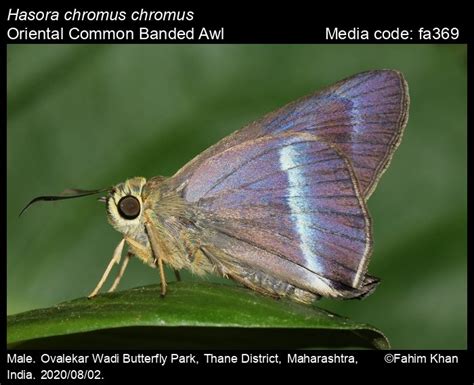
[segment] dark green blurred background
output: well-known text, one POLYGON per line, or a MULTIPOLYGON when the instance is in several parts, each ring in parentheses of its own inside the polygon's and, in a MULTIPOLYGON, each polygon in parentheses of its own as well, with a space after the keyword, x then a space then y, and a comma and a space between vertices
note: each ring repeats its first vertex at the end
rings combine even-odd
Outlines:
MULTIPOLYGON (((374 252, 369 272, 383 279, 375 294, 363 301, 320 301, 320 306, 359 321, 370 323, 384 331, 395 348, 466 348, 467 324, 467 143, 466 102, 467 60, 466 46, 405 45, 247 46, 193 45, 15 45, 8 47, 8 162, 7 166, 8 236, 8 314, 49 306, 65 300, 86 295, 97 283, 120 237, 107 222, 104 207, 92 197, 69 201, 39 204, 18 219, 18 211, 34 196, 59 193, 68 187, 97 188, 109 186, 133 176, 171 175, 191 158, 229 133, 290 101, 355 73, 370 69, 391 68, 403 71, 409 84, 411 99, 410 116, 404 139, 392 163, 369 202, 374 225, 374 252)), ((119 289, 158 282, 157 272, 133 260, 119 289)))

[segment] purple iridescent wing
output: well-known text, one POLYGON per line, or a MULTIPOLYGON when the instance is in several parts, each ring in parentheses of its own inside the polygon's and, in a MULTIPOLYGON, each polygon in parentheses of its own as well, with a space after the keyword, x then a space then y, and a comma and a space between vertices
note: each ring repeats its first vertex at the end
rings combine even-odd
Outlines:
POLYGON ((327 143, 310 134, 293 133, 276 136, 266 136, 234 146, 207 159, 194 169, 183 191, 184 199, 200 210, 215 229, 232 238, 233 242, 221 245, 217 239, 215 245, 243 263, 259 257, 258 249, 265 257, 261 269, 271 266, 271 273, 283 260, 305 269, 305 274, 314 274, 355 288, 359 288, 365 276, 367 262, 371 250, 370 221, 351 164, 336 146, 327 143))
POLYGON ((265 118, 260 124, 263 133, 298 132, 309 132, 317 135, 325 140, 338 146, 351 162, 357 177, 362 192, 367 199, 373 191, 379 178, 388 165, 393 153, 398 146, 407 120, 408 110, 408 93, 406 83, 399 72, 386 70, 365 72, 344 80, 317 94, 312 95, 290 104, 265 118))
POLYGON ((304 132, 318 136, 328 143, 335 144, 344 154, 351 163, 363 195, 366 201, 375 188, 380 177, 388 166, 394 152, 399 144, 407 121, 409 100, 407 85, 401 73, 393 70, 377 70, 361 73, 341 81, 330 87, 302 98, 275 111, 252 123, 224 139, 201 154, 179 171, 175 176, 182 181, 186 180, 203 161, 214 155, 240 143, 268 135, 278 135, 283 133, 304 132))

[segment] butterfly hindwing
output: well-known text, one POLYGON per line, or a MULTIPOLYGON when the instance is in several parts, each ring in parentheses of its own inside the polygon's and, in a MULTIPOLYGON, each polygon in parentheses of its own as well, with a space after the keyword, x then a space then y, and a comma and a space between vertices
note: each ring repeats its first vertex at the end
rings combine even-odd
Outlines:
MULTIPOLYGON (((205 160, 194 171, 183 192, 183 198, 200 210, 209 221, 208 225, 231 237, 233 241, 228 250, 236 259, 244 262, 248 255, 255 255, 256 248, 267 255, 265 263, 269 270, 273 262, 283 259, 307 270, 306 274, 311 273, 355 288, 359 287, 364 277, 371 244, 370 221, 350 163, 336 147, 312 135, 302 133, 267 136, 232 147, 205 160)), ((226 248, 221 242, 219 247, 226 248)))

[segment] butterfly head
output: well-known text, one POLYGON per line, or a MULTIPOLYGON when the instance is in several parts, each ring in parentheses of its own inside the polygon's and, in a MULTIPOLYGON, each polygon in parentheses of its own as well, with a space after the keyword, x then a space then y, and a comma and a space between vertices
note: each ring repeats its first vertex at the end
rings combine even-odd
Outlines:
POLYGON ((143 188, 146 183, 146 179, 141 177, 135 177, 127 180, 113 187, 106 198, 106 202, 108 219, 111 224, 116 230, 125 235, 133 235, 144 230, 143 213, 143 205, 142 192, 143 188))

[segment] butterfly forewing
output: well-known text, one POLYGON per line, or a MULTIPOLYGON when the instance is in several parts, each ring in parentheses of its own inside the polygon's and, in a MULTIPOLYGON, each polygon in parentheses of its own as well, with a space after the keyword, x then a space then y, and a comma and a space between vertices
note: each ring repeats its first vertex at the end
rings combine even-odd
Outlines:
MULTIPOLYGON (((356 179, 348 161, 338 149, 312 135, 304 134, 285 134, 277 136, 267 136, 232 147, 207 159, 196 168, 183 193, 184 198, 202 211, 209 220, 209 225, 234 239, 234 247, 240 251, 233 258, 244 260, 247 250, 249 255, 255 253, 255 248, 259 248, 272 258, 289 260, 313 273, 353 287, 358 287, 365 273, 365 267, 370 249, 370 225, 364 202, 359 192, 356 179)), ((267 266, 271 268, 273 260, 267 260, 267 266)))
POLYGON ((372 71, 358 74, 316 94, 306 97, 284 107, 260 121, 261 131, 265 133, 296 132, 307 132, 315 134, 330 143, 336 144, 351 161, 362 191, 367 198, 373 190, 378 179, 386 167, 401 138, 402 131, 406 123, 408 100, 406 84, 400 72, 388 71, 372 71))
POLYGON ((407 85, 401 73, 391 70, 378 70, 361 73, 341 81, 332 86, 291 103, 242 128, 200 154, 175 174, 170 185, 183 187, 184 198, 204 214, 208 225, 216 231, 207 233, 207 250, 223 258, 228 254, 236 262, 250 267, 248 271, 262 270, 272 276, 304 289, 327 296, 354 297, 366 295, 374 289, 378 280, 365 274, 371 251, 371 235, 370 220, 365 204, 388 165, 401 139, 408 115, 409 98, 407 85))
POLYGON ((189 177, 199 165, 208 158, 240 143, 268 135, 278 135, 283 133, 302 132, 313 134, 338 147, 352 164, 362 194, 367 199, 375 187, 378 180, 387 166, 400 141, 407 120, 409 102, 407 85, 401 73, 391 70, 378 70, 365 72, 343 80, 324 90, 302 98, 279 109, 250 124, 211 147, 181 169, 175 176, 182 181, 189 177))

